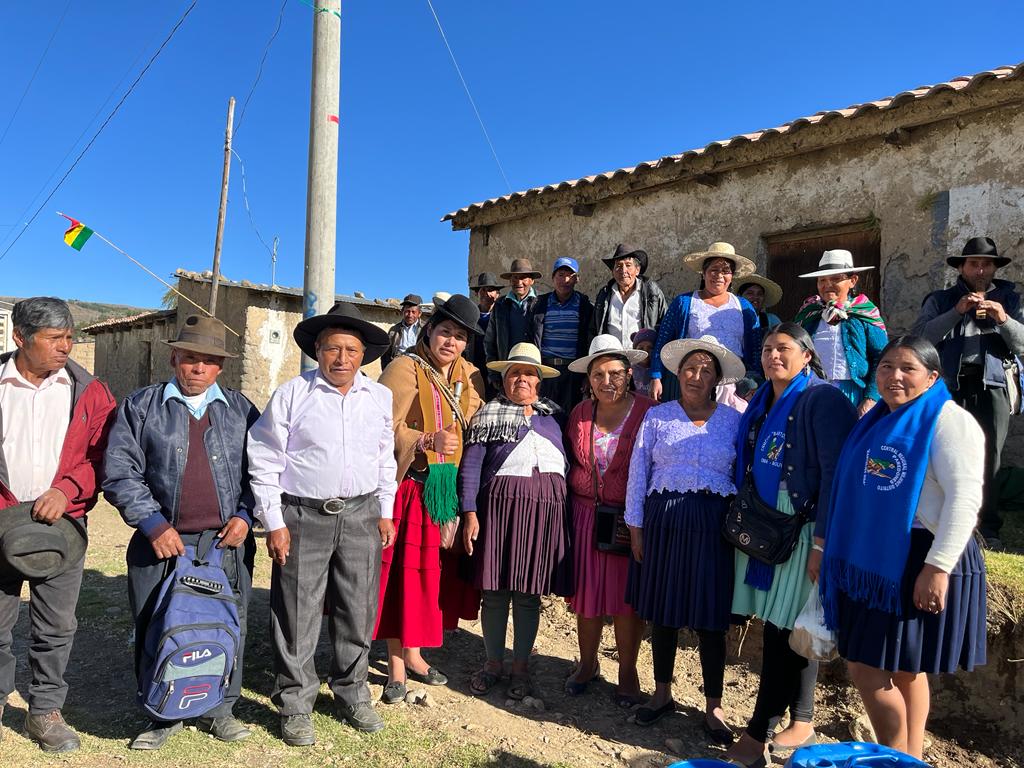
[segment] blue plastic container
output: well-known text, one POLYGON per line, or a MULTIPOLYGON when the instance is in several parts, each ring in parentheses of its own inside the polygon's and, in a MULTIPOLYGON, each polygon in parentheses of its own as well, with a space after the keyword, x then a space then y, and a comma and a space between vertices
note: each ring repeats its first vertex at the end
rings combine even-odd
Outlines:
POLYGON ((786 768, 928 768, 927 764, 902 752, 878 744, 857 742, 845 742, 833 744, 821 744, 805 747, 795 751, 786 764, 786 768))
POLYGON ((699 758, 688 760, 673 763, 667 768, 722 768, 722 766, 728 766, 731 768, 735 768, 735 764, 725 761, 715 759, 699 758))

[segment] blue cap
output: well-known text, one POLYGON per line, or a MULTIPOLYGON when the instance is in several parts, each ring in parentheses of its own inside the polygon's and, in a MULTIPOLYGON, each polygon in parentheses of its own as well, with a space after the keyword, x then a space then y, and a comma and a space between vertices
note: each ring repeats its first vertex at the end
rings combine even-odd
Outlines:
POLYGON ((577 261, 570 257, 559 257, 554 263, 552 270, 552 276, 559 269, 564 267, 570 269, 575 273, 579 273, 579 266, 577 261))

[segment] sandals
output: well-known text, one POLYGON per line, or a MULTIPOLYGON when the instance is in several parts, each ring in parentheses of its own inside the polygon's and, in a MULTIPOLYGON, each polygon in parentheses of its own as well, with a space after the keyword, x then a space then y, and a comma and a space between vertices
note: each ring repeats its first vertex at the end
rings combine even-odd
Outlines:
POLYGON ((481 668, 471 677, 469 688, 471 695, 479 697, 487 695, 497 684, 501 678, 501 673, 491 671, 485 668, 481 668))
POLYGON ((513 700, 520 701, 529 696, 532 696, 534 691, 532 680, 528 674, 513 674, 510 678, 510 682, 506 692, 508 697, 513 700))
POLYGON ((566 680, 564 687, 565 693, 570 696, 579 696, 585 693, 590 683, 601 678, 599 663, 595 667, 594 671, 588 679, 584 681, 579 681, 574 679, 579 671, 578 667, 571 677, 566 680))

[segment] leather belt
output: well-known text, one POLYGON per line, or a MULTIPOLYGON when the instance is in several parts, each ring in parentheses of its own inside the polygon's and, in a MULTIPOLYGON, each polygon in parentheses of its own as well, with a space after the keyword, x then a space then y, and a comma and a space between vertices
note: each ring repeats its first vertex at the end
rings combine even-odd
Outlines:
POLYGON ((568 366, 572 361, 573 359, 556 357, 550 358, 542 358, 542 364, 543 364, 555 367, 561 367, 568 366))
POLYGON ((339 514, 349 507, 363 500, 365 496, 359 496, 346 499, 341 498, 318 499, 295 496, 286 492, 282 492, 281 497, 283 503, 295 506, 300 506, 333 515, 339 514))

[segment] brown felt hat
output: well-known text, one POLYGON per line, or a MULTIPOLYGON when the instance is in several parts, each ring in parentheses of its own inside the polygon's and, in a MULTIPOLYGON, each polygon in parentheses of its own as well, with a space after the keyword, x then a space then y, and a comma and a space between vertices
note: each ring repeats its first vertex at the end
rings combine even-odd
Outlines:
POLYGON ((0 509, 0 574, 13 572, 30 579, 45 579, 58 575, 83 557, 86 551, 87 535, 81 522, 65 515, 51 525, 33 520, 31 514, 35 501, 29 501, 0 509))
POLYGON ((531 277, 535 279, 542 277, 542 273, 534 269, 530 260, 526 258, 518 258, 513 260, 510 269, 499 276, 503 279, 509 279, 514 276, 524 276, 531 277))
POLYGON ((179 329, 176 340, 163 342, 172 347, 203 354, 227 358, 234 358, 238 355, 228 353, 226 349, 226 326, 218 319, 200 315, 188 315, 179 329))

